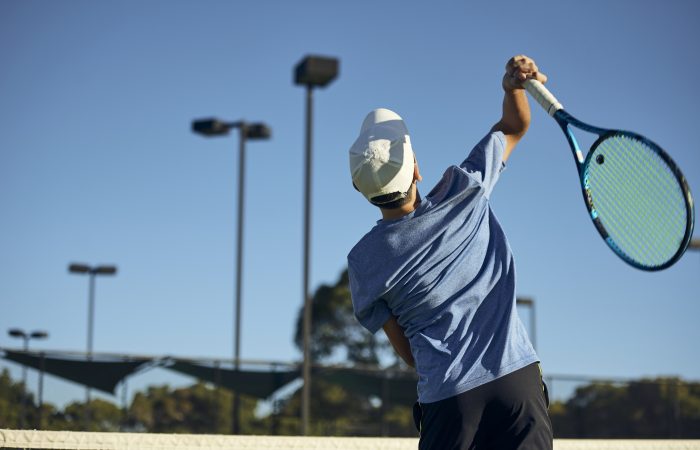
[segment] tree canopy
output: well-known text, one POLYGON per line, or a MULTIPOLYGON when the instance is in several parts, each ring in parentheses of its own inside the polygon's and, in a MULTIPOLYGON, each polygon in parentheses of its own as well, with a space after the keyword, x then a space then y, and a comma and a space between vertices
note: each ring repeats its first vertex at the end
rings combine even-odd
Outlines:
POLYGON ((640 380, 622 384, 604 383, 591 383, 578 388, 568 401, 554 403, 550 409, 550 413, 556 437, 563 438, 635 438, 639 439, 666 438, 700 438, 700 383, 687 383, 677 378, 657 378, 640 380))
MULTIPOLYGON (((383 333, 371 334, 359 324, 354 315, 349 287, 348 271, 344 270, 334 285, 321 285, 315 292, 312 299, 312 315, 311 352, 312 360, 317 363, 339 358, 352 364, 378 365, 384 359, 391 358, 395 360, 389 343, 383 333)), ((294 340, 297 347, 303 351, 303 320, 304 306, 299 309, 294 340)))

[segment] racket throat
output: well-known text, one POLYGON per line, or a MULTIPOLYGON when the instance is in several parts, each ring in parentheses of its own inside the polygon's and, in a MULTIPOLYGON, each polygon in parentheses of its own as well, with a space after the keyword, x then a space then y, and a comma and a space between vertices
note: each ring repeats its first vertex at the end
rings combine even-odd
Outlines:
POLYGON ((576 138, 573 134, 568 124, 566 124, 564 130, 568 140, 578 167, 579 171, 585 159, 580 147, 576 138))

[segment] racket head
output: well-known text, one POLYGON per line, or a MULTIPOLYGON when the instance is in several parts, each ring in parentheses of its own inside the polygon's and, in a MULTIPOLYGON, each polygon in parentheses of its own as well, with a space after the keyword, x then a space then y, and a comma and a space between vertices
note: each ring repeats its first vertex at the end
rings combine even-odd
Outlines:
POLYGON ((672 265, 683 255, 691 239, 694 226, 694 203, 687 181, 676 164, 661 147, 652 141, 636 133, 618 130, 603 132, 592 146, 581 168, 581 185, 588 210, 597 229, 610 248, 626 262, 639 269, 650 271, 662 270, 672 265))

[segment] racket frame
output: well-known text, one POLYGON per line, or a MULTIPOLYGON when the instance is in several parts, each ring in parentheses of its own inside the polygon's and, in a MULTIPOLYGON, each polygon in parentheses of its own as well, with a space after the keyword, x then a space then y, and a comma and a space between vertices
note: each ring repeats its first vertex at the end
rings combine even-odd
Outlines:
POLYGON ((527 80, 524 84, 526 89, 552 118, 556 121, 562 130, 572 151, 579 176, 579 182, 586 207, 597 230, 603 239, 615 254, 635 268, 646 271, 658 271, 668 268, 680 259, 691 241, 694 227, 694 202, 686 179, 677 165, 665 151, 657 144, 642 135, 632 132, 621 130, 600 128, 581 121, 568 113, 552 94, 540 83, 535 80, 527 80), (616 135, 625 135, 642 142, 654 151, 669 167, 677 180, 682 191, 686 208, 686 228, 684 236, 678 249, 673 256, 661 265, 653 266, 643 265, 630 257, 618 247, 609 235, 599 217, 592 200, 588 186, 588 167, 597 147, 608 138, 616 135), (598 135, 597 139, 584 157, 577 140, 572 131, 572 127, 598 135))

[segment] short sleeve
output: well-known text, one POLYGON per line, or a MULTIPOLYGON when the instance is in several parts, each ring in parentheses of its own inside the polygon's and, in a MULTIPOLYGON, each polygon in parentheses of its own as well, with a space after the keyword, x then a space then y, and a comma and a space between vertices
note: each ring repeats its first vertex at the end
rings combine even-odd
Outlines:
POLYGON ((474 147, 465 161, 459 166, 475 177, 476 177, 486 190, 486 196, 489 196, 499 177, 501 172, 505 166, 503 160, 503 156, 505 149, 505 137, 501 131, 491 133, 486 136, 474 147))
POLYGON ((359 323, 369 331, 374 334, 381 328, 391 316, 391 311, 386 302, 380 298, 373 297, 366 285, 363 285, 361 277, 349 259, 348 269, 349 281, 354 313, 359 323))

